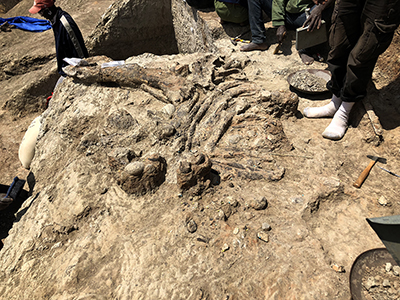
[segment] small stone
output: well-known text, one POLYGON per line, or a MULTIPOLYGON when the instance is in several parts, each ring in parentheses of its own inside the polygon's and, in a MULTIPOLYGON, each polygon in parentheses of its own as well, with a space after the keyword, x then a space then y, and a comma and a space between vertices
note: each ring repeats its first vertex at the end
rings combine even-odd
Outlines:
POLYGON ((268 204, 267 201, 268 200, 264 197, 261 198, 255 199, 254 199, 250 202, 250 206, 256 210, 261 210, 266 208, 268 204))
POLYGON ((125 166, 125 171, 129 174, 134 176, 138 176, 142 174, 144 170, 145 166, 144 163, 137 161, 133 162, 132 162, 125 166))
POLYGON ((267 223, 263 223, 262 226, 262 230, 265 231, 270 231, 271 230, 271 226, 267 223))
POLYGON ((50 248, 53 249, 58 248, 62 246, 62 242, 59 242, 55 244, 50 248))
POLYGON ((222 248, 222 252, 224 252, 230 249, 230 247, 225 243, 222 248))
POLYGON ((386 272, 390 272, 392 269, 392 265, 390 262, 385 264, 385 268, 386 272))
POLYGON ((304 200, 301 196, 298 196, 290 198, 291 202, 296 204, 303 203, 304 201, 304 200))
POLYGON ((338 273, 344 273, 345 271, 344 267, 342 266, 340 266, 336 264, 332 264, 331 266, 334 271, 338 273))
POLYGON ((188 232, 192 233, 196 232, 197 228, 197 225, 194 220, 190 219, 192 220, 189 220, 187 224, 187 228, 188 232))
POLYGON ((263 232, 258 232, 257 235, 258 238, 263 241, 267 243, 268 241, 269 243, 269 237, 267 233, 263 232))
POLYGON ((388 203, 387 199, 383 196, 382 196, 378 199, 378 203, 383 206, 387 206, 388 204, 388 203))
POLYGON ((393 273, 395 276, 399 276, 400 272, 400 266, 393 266, 393 273))
POLYGON ((232 197, 227 197, 227 200, 230 205, 234 207, 237 207, 238 205, 238 201, 232 197))
POLYGON ((223 210, 219 210, 216 217, 217 220, 225 221, 226 220, 226 216, 223 210))
POLYGON ((372 288, 378 286, 378 285, 375 280, 375 279, 370 277, 364 284, 363 282, 364 287, 369 291, 372 288))
POLYGON ((393 284, 393 288, 397 290, 400 290, 400 285, 399 281, 394 281, 393 284))
POLYGON ((382 285, 384 287, 390 287, 391 285, 388 279, 384 279, 382 285))
POLYGON ((175 106, 172 104, 168 104, 166 105, 162 108, 162 112, 168 115, 168 116, 172 116, 175 111, 175 106))
POLYGON ((233 234, 237 235, 239 232, 239 228, 235 228, 233 231, 233 234))

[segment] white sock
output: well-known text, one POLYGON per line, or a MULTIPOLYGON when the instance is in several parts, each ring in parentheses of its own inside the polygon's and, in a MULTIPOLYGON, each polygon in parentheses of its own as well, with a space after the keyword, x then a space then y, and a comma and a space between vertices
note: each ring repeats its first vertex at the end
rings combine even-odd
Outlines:
POLYGON ((350 113, 351 110, 355 102, 342 102, 342 103, 336 113, 335 113, 333 118, 330 124, 325 130, 322 134, 323 137, 329 139, 333 140, 337 140, 341 139, 344 135, 347 128, 348 120, 350 113))
POLYGON ((342 102, 342 100, 334 95, 333 96, 331 100, 327 105, 320 107, 306 107, 303 112, 306 117, 311 118, 332 117, 336 112, 339 108, 342 102))

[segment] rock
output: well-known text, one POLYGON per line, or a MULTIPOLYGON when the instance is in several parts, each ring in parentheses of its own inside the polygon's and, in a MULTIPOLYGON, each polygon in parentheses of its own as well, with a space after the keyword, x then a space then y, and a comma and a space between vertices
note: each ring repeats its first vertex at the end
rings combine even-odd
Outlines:
POLYGON ((363 284, 367 291, 368 289, 368 292, 371 288, 375 287, 379 286, 378 285, 374 278, 370 277, 371 278, 367 278, 369 279, 364 283, 363 284))
POLYGON ((144 163, 138 162, 129 164, 123 171, 119 177, 117 181, 118 183, 125 192, 129 194, 135 194, 139 195, 144 194, 154 189, 160 185, 165 181, 165 176, 167 168, 166 160, 158 154, 154 154, 147 157, 144 163))
POLYGON ((135 176, 140 176, 143 172, 145 167, 144 163, 139 161, 137 161, 127 164, 124 170, 129 174, 135 176))
POLYGON ((234 198, 230 196, 226 198, 228 199, 227 200, 229 204, 233 207, 237 207, 238 205, 238 201, 234 198))
POLYGON ((233 234, 237 235, 239 232, 239 228, 236 227, 233 231, 233 234))
POLYGON ((265 231, 270 231, 271 230, 271 226, 267 223, 263 223, 262 226, 262 230, 265 231))
POLYGON ((260 198, 252 199, 250 202, 250 206, 256 210, 262 210, 266 208, 268 204, 267 201, 268 200, 264 197, 260 198))
POLYGON ((114 149, 107 155, 110 157, 111 157, 121 164, 124 165, 126 165, 130 163, 133 159, 137 157, 134 151, 130 149, 122 147, 118 147, 114 149))
POLYGON ((224 221, 226 220, 226 216, 223 210, 221 210, 223 209, 219 210, 216 217, 214 218, 218 220, 224 221))
POLYGON ((388 279, 384 279, 382 285, 384 287, 391 287, 391 285, 388 279))
POLYGON ((386 262, 385 267, 386 272, 390 272, 392 269, 392 264, 391 263, 387 263, 386 262))
POLYGON ((268 241, 269 243, 269 237, 267 233, 265 232, 261 232, 263 231, 257 233, 257 238, 258 238, 263 241, 267 243, 268 241))
POLYGON ((197 231, 197 225, 193 219, 192 219, 188 221, 186 227, 187 225, 187 228, 188 232, 193 233, 197 231))
POLYGON ((400 266, 396 266, 398 265, 394 266, 393 266, 392 270, 393 268, 393 273, 395 276, 399 276, 400 274, 400 266))
POLYGON ((290 201, 295 204, 303 203, 304 201, 303 197, 299 196, 294 197, 290 198, 290 201))
POLYGON ((378 199, 378 203, 383 206, 387 206, 388 204, 388 203, 387 199, 383 196, 382 196, 378 199))
POLYGON ((345 271, 344 267, 342 266, 340 266, 336 264, 332 264, 331 267, 335 272, 340 273, 344 273, 345 271))
POLYGON ((212 165, 211 161, 207 155, 201 154, 196 154, 192 158, 191 162, 185 161, 181 161, 178 169, 177 170, 177 183, 179 188, 183 190, 188 190, 196 185, 200 192, 208 187, 211 182, 209 179, 212 165))
POLYGON ((162 108, 162 112, 166 114, 170 117, 172 116, 175 111, 175 106, 172 104, 168 104, 166 105, 162 108))
POLYGON ((222 248, 222 252, 224 252, 230 249, 230 247, 225 243, 222 248))

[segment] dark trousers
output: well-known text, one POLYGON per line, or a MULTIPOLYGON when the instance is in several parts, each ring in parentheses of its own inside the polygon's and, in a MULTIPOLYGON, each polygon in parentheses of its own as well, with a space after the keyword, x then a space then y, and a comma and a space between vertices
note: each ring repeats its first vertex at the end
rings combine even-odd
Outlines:
POLYGON ((332 24, 329 41, 331 49, 329 53, 327 62, 333 78, 328 82, 327 87, 332 93, 346 102, 355 102, 362 99, 366 94, 366 90, 379 55, 383 53, 389 46, 392 40, 394 32, 400 22, 399 9, 399 4, 395 4, 391 6, 390 2, 394 3, 397 1, 383 0, 340 0, 337 10, 336 18, 332 24))
MULTIPOLYGON (((263 17, 263 11, 270 19, 272 12, 272 0, 248 0, 249 18, 249 22, 251 30, 253 43, 260 44, 266 41, 265 28, 263 17)), ((298 28, 302 26, 306 19, 305 13, 293 14, 287 13, 285 17, 285 25, 287 29, 292 30, 298 28)))
MULTIPOLYGON (((249 22, 251 30, 253 43, 260 44, 266 41, 265 29, 263 17, 263 11, 270 19, 272 14, 272 4, 273 0, 248 0, 249 22)), ((306 16, 305 12, 293 14, 289 13, 285 13, 285 25, 288 30, 294 30, 302 26, 306 20, 306 16)), ((322 17, 329 25, 332 12, 332 7, 325 9, 322 13, 322 17)), ((316 7, 315 5, 311 7, 311 11, 316 7)))

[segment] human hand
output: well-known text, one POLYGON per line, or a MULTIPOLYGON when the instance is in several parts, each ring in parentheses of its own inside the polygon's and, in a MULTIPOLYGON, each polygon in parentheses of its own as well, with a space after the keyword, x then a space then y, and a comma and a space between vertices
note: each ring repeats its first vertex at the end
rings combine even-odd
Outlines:
POLYGON ((281 43, 282 43, 283 40, 286 34, 286 27, 283 25, 282 25, 278 27, 276 35, 278 39, 278 42, 281 43))
POLYGON ((322 5, 317 5, 311 12, 309 17, 306 20, 303 25, 303 27, 309 26, 307 30, 308 31, 312 32, 315 28, 319 29, 321 25, 322 21, 322 12, 324 8, 324 6, 322 5))

